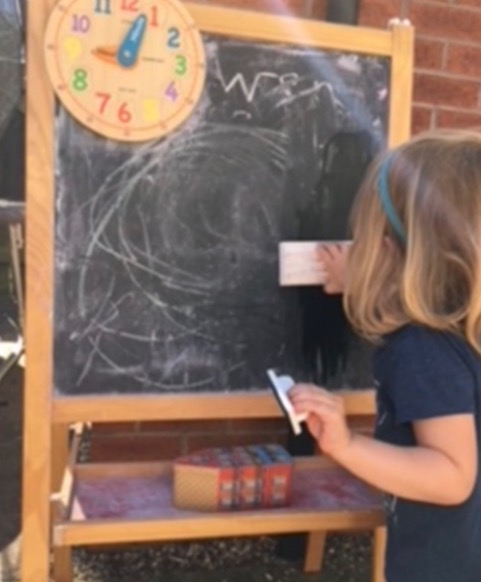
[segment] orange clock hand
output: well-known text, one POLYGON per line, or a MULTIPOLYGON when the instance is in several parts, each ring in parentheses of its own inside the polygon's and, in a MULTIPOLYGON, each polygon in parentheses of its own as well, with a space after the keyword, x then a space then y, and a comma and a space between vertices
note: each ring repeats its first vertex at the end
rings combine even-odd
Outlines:
POLYGON ((102 46, 104 47, 99 47, 93 50, 91 53, 99 59, 110 64, 118 65, 117 58, 117 48, 114 46, 102 46))

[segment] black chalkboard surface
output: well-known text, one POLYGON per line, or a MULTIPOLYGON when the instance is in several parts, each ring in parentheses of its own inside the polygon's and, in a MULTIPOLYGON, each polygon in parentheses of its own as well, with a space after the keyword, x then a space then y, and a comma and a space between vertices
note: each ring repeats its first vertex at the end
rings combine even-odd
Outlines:
POLYGON ((278 244, 281 240, 346 239, 348 210, 368 162, 385 140, 389 89, 389 59, 284 45, 265 44, 205 35, 209 66, 204 94, 196 113, 180 130, 161 142, 131 145, 107 141, 82 128, 61 109, 57 117, 54 333, 54 374, 56 391, 62 394, 154 393, 253 390, 266 387, 265 369, 273 367, 298 379, 312 379, 354 388, 370 386, 369 366, 364 346, 353 339, 342 317, 339 297, 326 297, 318 290, 281 289, 278 283, 278 244))

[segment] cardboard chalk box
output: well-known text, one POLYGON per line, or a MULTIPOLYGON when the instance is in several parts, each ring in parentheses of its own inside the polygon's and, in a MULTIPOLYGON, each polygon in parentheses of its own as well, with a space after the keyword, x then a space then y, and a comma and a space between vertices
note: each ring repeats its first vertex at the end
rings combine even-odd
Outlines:
POLYGON ((223 511, 281 507, 289 504, 292 479, 293 462, 291 457, 282 446, 275 444, 261 444, 259 445, 205 449, 175 460, 173 466, 174 505, 180 509, 207 511, 223 511))

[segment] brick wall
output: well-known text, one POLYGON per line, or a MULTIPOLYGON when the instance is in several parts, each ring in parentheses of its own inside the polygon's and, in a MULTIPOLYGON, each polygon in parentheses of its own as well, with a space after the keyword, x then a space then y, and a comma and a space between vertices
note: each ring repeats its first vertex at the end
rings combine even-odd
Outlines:
POLYGON ((286 433, 285 421, 276 419, 254 420, 239 420, 172 422, 157 422, 119 423, 95 425, 91 431, 90 454, 92 461, 140 461, 172 459, 193 450, 213 446, 229 446, 275 442, 281 444, 285 443, 286 433))
MULTIPOLYGON (((385 28, 390 18, 400 16, 409 18, 416 29, 415 75, 413 117, 413 132, 433 127, 481 125, 481 0, 361 0, 360 25, 385 28)), ((222 444, 229 445, 265 442, 285 442, 286 426, 284 420, 226 421, 221 422, 149 423, 102 425, 95 426, 92 432, 91 452, 94 460, 132 460, 169 459, 197 448, 222 444)), ((325 0, 212 0, 212 4, 290 14, 310 18, 323 18, 325 11, 325 0)))
POLYGON ((190 0, 197 3, 235 8, 255 10, 279 14, 287 14, 307 18, 324 18, 326 0, 190 0))
POLYGON ((438 127, 466 127, 481 126, 481 0, 362 0, 360 15, 360 25, 385 27, 389 19, 396 16, 409 18, 416 31, 414 87, 413 102, 413 133, 426 129, 438 127))

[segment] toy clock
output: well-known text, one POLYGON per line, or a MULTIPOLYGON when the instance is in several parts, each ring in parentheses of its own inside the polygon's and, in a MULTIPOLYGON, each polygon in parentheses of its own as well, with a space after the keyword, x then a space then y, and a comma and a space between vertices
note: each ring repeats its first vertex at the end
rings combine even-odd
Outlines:
POLYGON ((70 114, 93 131, 111 139, 134 142, 159 138, 175 130, 190 116, 200 99, 205 81, 206 67, 205 54, 201 36, 191 16, 179 0, 59 0, 49 17, 45 38, 45 52, 48 74, 58 97, 70 114))

